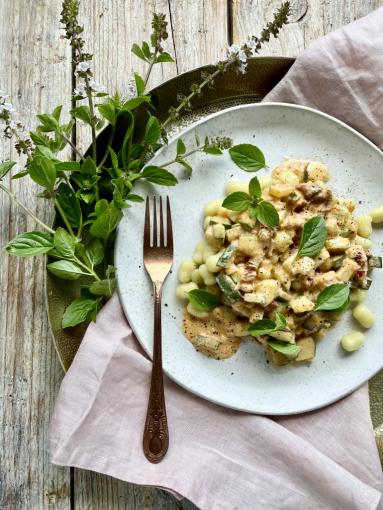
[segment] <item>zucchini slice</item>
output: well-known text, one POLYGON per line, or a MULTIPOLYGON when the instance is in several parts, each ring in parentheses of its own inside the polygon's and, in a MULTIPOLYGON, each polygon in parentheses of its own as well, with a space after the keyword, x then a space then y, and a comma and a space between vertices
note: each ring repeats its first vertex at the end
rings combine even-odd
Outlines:
POLYGON ((368 266, 371 268, 382 268, 382 257, 378 256, 370 256, 368 259, 368 266))
POLYGON ((229 267, 232 257, 237 249, 235 245, 231 244, 225 249, 225 250, 218 260, 217 263, 218 266, 224 268, 229 267))
POLYGON ((230 304, 240 299, 241 295, 232 279, 227 275, 220 275, 216 277, 216 281, 220 289, 224 295, 226 299, 226 301, 230 304))
POLYGON ((316 350, 316 343, 312 337, 305 337, 296 341, 296 343, 301 349, 298 355, 295 359, 295 361, 300 362, 304 362, 313 360, 315 356, 316 350))

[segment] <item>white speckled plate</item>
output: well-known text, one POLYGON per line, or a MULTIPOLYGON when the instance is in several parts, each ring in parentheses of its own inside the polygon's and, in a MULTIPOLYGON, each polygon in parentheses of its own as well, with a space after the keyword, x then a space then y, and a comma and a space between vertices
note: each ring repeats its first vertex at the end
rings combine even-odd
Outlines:
MULTIPOLYGON (((237 354, 228 360, 218 361, 206 357, 196 351, 183 335, 181 327, 183 304, 175 297, 176 275, 180 261, 191 256, 196 243, 202 236, 202 210, 205 203, 212 199, 222 196, 225 182, 232 177, 248 181, 252 175, 238 169, 231 161, 228 155, 217 157, 195 154, 192 163, 195 172, 190 179, 181 168, 173 168, 179 177, 179 184, 171 189, 143 184, 139 185, 143 194, 170 194, 171 200, 175 246, 174 269, 165 283, 163 303, 163 360, 165 373, 180 385, 203 398, 228 407, 254 413, 280 415, 306 412, 330 404, 354 390, 383 367, 383 291, 383 271, 375 270, 367 304, 377 315, 376 325, 366 333, 367 340, 365 346, 351 355, 340 349, 339 340, 345 332, 356 327, 349 311, 317 346, 317 356, 311 365, 276 367, 266 363, 263 349, 253 342, 243 343, 237 354)), ((355 198, 359 203, 356 214, 364 214, 383 201, 383 155, 372 143, 338 120, 308 108, 278 103, 263 103, 234 107, 212 115, 185 130, 181 135, 188 147, 193 145, 196 132, 202 140, 205 135, 226 135, 232 137, 235 143, 254 143, 262 149, 271 169, 286 156, 319 160, 328 165, 332 173, 331 186, 338 196, 355 198)), ((143 266, 142 255, 142 242, 144 215, 144 205, 137 204, 127 210, 119 228, 116 249, 116 259, 120 296, 127 318, 144 349, 151 355, 152 350, 153 308, 151 284, 143 266)), ((167 147, 157 153, 150 163, 158 165, 174 157, 177 135, 167 147)), ((374 254, 380 255, 382 249, 383 233, 376 228, 373 234, 374 254)), ((262 170, 258 175, 266 175, 271 170, 262 170)))

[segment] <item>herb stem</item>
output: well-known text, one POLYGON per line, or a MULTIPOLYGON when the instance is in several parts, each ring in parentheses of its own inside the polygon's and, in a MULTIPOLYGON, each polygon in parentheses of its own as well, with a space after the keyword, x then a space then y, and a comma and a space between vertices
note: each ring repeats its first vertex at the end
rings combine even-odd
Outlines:
POLYGON ((4 191, 15 203, 19 206, 38 224, 51 234, 54 234, 55 232, 53 229, 48 226, 38 218, 34 215, 34 213, 19 200, 7 187, 0 183, 0 189, 4 191))
POLYGON ((55 197, 54 202, 56 207, 59 212, 61 217, 64 222, 64 223, 72 237, 76 238, 76 237, 69 222, 65 213, 57 199, 55 197))
POLYGON ((97 164, 97 143, 96 139, 95 118, 95 113, 93 100, 92 93, 89 83, 89 78, 87 74, 85 77, 86 88, 87 98, 88 96, 89 107, 91 119, 92 143, 92 156, 95 163, 97 164))
POLYGON ((100 169, 101 169, 105 162, 109 154, 109 148, 111 147, 113 139, 114 139, 115 131, 115 126, 112 126, 111 128, 111 132, 108 140, 107 147, 103 156, 97 168, 100 169))
POLYGON ((144 79, 144 90, 143 94, 145 93, 145 89, 147 85, 150 75, 158 53, 158 49, 156 48, 153 56, 149 64, 149 66, 144 79))
MULTIPOLYGON (((192 149, 184 154, 182 155, 182 159, 184 159, 195 153, 200 151, 202 152, 204 148, 205 147, 198 147, 193 149, 192 149)), ((178 158, 177 157, 172 160, 168 161, 165 163, 161 164, 161 167, 165 167, 175 163, 178 162, 178 158)))
POLYGON ((60 131, 60 134, 62 137, 70 146, 76 153, 79 157, 81 161, 82 160, 84 159, 84 156, 79 150, 69 137, 66 136, 66 134, 60 131))
POLYGON ((95 273, 95 271, 76 257, 74 257, 75 260, 79 266, 87 270, 89 275, 91 275, 98 281, 100 281, 101 280, 99 276, 95 273))

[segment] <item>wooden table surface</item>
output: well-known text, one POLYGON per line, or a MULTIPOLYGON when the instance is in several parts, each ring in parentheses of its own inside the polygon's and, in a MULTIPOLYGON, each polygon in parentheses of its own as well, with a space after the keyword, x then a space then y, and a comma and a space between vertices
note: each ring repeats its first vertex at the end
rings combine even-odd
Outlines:
MULTIPOLYGON (((6 510, 42 510, 47 507, 62 510, 110 510, 191 509, 196 507, 187 501, 177 502, 171 495, 154 488, 143 488, 83 470, 56 467, 49 462, 48 445, 49 423, 63 373, 53 346, 48 326, 44 293, 44 258, 20 259, 7 256, 3 250, 7 241, 18 233, 35 228, 33 222, 0 194, 0 508, 6 510)), ((227 44, 244 40, 248 34, 256 34, 280 2, 276 0, 81 0, 81 17, 89 50, 94 53, 94 67, 96 80, 107 86, 109 91, 117 89, 124 93, 133 70, 142 72, 142 64, 130 51, 131 44, 148 38, 152 11, 163 12, 169 21, 169 38, 166 47, 177 58, 175 63, 156 66, 150 83, 154 85, 194 67, 213 62, 224 55, 227 44)), ((0 89, 8 91, 26 126, 33 128, 35 114, 50 111, 59 103, 69 110, 74 82, 70 51, 59 22, 61 6, 61 0, 0 0, 0 19, 2 23, 0 34, 0 89)), ((367 14, 383 4, 382 0, 292 0, 293 12, 290 25, 284 29, 279 40, 273 40, 263 54, 296 56, 313 40, 328 32, 367 14)), ((35 197, 36 187, 30 180, 12 181, 11 187, 36 213, 48 222, 52 220, 53 213, 41 199, 35 197)), ((0 161, 16 157, 10 141, 0 141, 0 161)), ((77 132, 82 144, 86 144, 79 125, 77 132)))

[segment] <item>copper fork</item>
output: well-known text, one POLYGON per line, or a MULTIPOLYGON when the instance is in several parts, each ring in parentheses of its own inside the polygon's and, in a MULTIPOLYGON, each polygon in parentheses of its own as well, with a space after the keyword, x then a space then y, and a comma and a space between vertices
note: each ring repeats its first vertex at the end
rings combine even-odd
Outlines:
POLYGON ((153 360, 150 392, 143 439, 143 447, 146 458, 153 463, 161 462, 167 451, 169 442, 169 437, 164 394, 162 360, 161 304, 162 289, 163 283, 172 266, 173 260, 173 241, 171 217, 169 198, 166 199, 166 236, 164 229, 164 217, 161 196, 159 200, 159 237, 158 234, 156 197, 153 198, 153 212, 152 229, 150 223, 150 201, 147 196, 146 203, 143 254, 145 268, 153 283, 154 295, 154 331, 153 360), (152 243, 151 240, 151 230, 152 232, 152 243))

